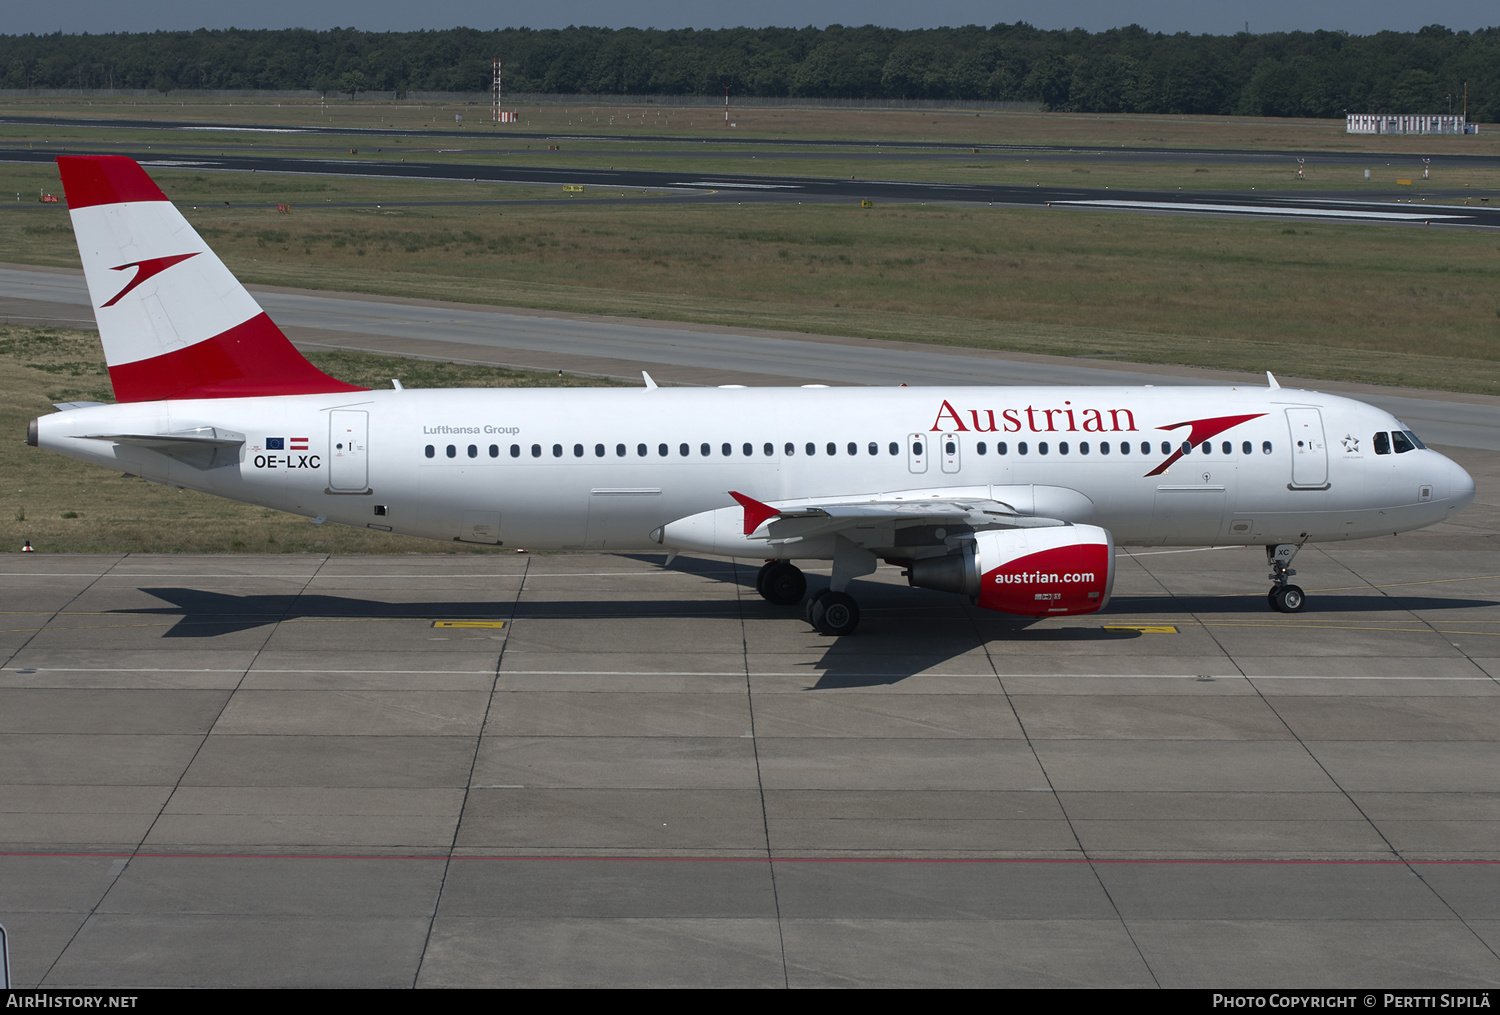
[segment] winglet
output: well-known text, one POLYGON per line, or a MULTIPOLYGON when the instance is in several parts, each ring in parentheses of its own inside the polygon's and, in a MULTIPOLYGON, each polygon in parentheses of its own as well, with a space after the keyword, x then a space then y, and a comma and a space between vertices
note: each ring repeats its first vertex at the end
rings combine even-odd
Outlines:
POLYGON ((642 373, 646 388, 649 390, 658 388, 658 384, 654 380, 649 373, 643 370, 642 373))
POLYGON ((1281 387, 1270 371, 1265 371, 1270 389, 1278 389, 1281 387))
POLYGON ((779 510, 740 493, 733 491, 729 491, 730 496, 736 500, 744 509, 743 535, 750 535, 764 522, 779 515, 779 510))

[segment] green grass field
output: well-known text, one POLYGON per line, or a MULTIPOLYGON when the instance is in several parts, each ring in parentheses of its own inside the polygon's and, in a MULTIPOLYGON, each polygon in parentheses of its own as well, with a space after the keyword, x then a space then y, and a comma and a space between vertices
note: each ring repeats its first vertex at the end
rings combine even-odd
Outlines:
MULTIPOLYGON (((250 125, 329 126, 392 131, 392 136, 408 131, 461 129, 473 144, 488 138, 504 142, 510 132, 550 132, 626 139, 665 134, 709 141, 735 136, 798 139, 858 139, 893 143, 939 141, 1016 144, 1272 150, 1302 149, 1432 154, 1433 150, 1500 153, 1500 135, 1482 128, 1478 135, 1434 139, 1346 135, 1343 121, 1172 115, 1130 115, 952 110, 906 110, 744 105, 733 99, 730 113, 734 128, 725 128, 722 106, 625 105, 620 103, 570 102, 505 106, 516 109, 522 120, 512 128, 490 123, 488 103, 421 102, 364 96, 352 100, 345 96, 296 100, 169 97, 142 99, 0 98, 0 114, 206 122, 250 125)), ((271 135, 274 144, 295 143, 297 135, 271 135)), ((268 137, 240 133, 224 136, 249 142, 268 137)))
MULTIPOLYGON (((504 186, 158 171, 159 181, 235 272, 247 282, 562 310, 1065 355, 1107 355, 1135 361, 1288 372, 1303 376, 1500 393, 1500 239, 1485 233, 1408 227, 1156 217, 1087 210, 893 205, 639 205, 578 201, 539 205, 423 205, 406 203, 508 193, 504 186)), ((11 213, 7 260, 41 264, 79 263, 64 209, 30 204, 11 213)), ((0 168, 7 189, 47 186, 48 167, 0 168)))

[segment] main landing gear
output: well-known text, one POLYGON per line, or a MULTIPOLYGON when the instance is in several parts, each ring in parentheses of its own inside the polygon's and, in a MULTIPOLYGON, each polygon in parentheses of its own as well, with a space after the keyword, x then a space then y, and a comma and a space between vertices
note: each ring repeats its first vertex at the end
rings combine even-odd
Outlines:
MULTIPOLYGON (((832 636, 852 634, 859 624, 860 614, 856 601, 844 591, 825 588, 808 597, 804 604, 804 618, 821 634, 832 636)), ((803 600, 807 586, 806 579, 799 568, 787 561, 773 560, 763 565, 758 574, 756 584, 757 592, 769 602, 779 605, 793 605, 803 600)))
POLYGON ((761 568, 757 576, 756 585, 757 592, 768 601, 774 604, 786 606, 801 602, 806 592, 807 581, 801 570, 787 561, 773 560, 766 562, 761 568))
POLYGON ((1298 573, 1288 566, 1302 544, 1280 544, 1266 547, 1267 560, 1272 570, 1268 577, 1274 583, 1268 594, 1268 605, 1275 611, 1285 613, 1301 612, 1305 603, 1305 593, 1299 586, 1289 583, 1288 579, 1298 573))

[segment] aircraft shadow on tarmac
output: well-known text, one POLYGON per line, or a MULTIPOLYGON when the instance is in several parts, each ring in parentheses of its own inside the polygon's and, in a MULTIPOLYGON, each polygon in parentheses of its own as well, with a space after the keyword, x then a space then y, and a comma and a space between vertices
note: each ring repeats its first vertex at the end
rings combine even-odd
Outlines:
MULTIPOLYGON (((1127 627, 1110 629, 1111 619, 1194 616, 1296 621, 1269 613, 1261 595, 1117 597, 1106 611, 1066 627, 1036 627, 1037 620, 981 611, 948 594, 870 583, 860 592, 867 616, 857 636, 827 640, 820 660, 805 664, 811 690, 894 684, 985 644, 998 642, 1016 646, 1130 641, 1144 633, 1127 627)), ((178 587, 143 587, 139 590, 171 605, 161 607, 110 611, 138 616, 177 617, 162 638, 214 638, 294 621, 500 620, 557 619, 600 620, 786 620, 796 610, 767 603, 752 595, 734 600, 682 599, 536 601, 454 600, 387 602, 342 595, 306 594, 235 595, 178 587)), ((1478 609, 1500 605, 1490 600, 1371 594, 1325 594, 1310 599, 1307 617, 1324 614, 1371 619, 1421 611, 1478 609)), ((753 578, 753 568, 726 569, 720 562, 683 562, 708 577, 745 584, 753 578)))

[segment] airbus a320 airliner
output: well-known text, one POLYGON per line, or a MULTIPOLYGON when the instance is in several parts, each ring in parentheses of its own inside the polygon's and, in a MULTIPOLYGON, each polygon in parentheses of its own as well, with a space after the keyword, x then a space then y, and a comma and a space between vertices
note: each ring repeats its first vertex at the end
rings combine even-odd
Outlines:
POLYGON ((641 389, 364 390, 328 377, 303 358, 137 163, 117 156, 58 158, 117 404, 69 404, 30 423, 27 443, 155 481, 312 517, 438 540, 560 550, 697 552, 763 560, 756 587, 773 604, 805 603, 806 619, 828 636, 852 633, 860 616, 848 585, 885 561, 902 566, 912 586, 959 593, 984 608, 1033 617, 1092 613, 1107 606, 1113 585, 1115 545, 1265 545, 1271 571, 1270 607, 1286 613, 1303 609, 1304 592, 1290 581, 1292 557, 1307 542, 1372 537, 1426 526, 1449 517, 1474 498, 1472 477, 1389 414, 1351 399, 1279 387, 1269 375, 1267 387, 978 387, 662 389, 647 378, 641 389), (795 559, 832 561, 832 584, 811 597, 795 559))

